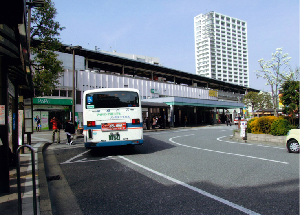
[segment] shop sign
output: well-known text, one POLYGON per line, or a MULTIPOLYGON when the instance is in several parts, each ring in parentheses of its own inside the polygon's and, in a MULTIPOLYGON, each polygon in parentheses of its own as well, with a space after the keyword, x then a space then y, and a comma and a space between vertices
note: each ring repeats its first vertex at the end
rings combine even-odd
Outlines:
POLYGON ((8 90, 9 94, 13 97, 15 97, 15 87, 9 79, 8 82, 8 90))
POLYGON ((151 89, 151 93, 158 94, 160 93, 160 91, 156 89, 151 89))
POLYGON ((41 109, 54 109, 65 110, 69 110, 69 106, 65 106, 53 105, 35 105, 33 106, 34 110, 41 109))
POLYGON ((5 105, 0 105, 0 125, 5 125, 5 105))
POLYGON ((40 104, 45 105, 72 105, 73 103, 72 99, 57 99, 41 98, 33 98, 33 104, 37 104, 40 105, 40 104))
POLYGON ((213 90, 209 90, 209 96, 212 97, 218 97, 218 91, 213 90))

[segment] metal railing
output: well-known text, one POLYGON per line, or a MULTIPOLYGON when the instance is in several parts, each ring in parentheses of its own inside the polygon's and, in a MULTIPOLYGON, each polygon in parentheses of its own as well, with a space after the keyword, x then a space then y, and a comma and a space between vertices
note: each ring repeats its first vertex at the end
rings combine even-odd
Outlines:
POLYGON ((31 154, 32 172, 32 176, 33 194, 33 209, 34 215, 37 215, 37 207, 36 192, 36 188, 35 169, 35 152, 33 147, 29 145, 23 145, 19 147, 18 147, 16 155, 17 157, 17 174, 18 200, 18 214, 21 215, 22 215, 22 200, 21 191, 20 172, 20 164, 19 153, 22 148, 26 147, 30 149, 31 150, 31 154))

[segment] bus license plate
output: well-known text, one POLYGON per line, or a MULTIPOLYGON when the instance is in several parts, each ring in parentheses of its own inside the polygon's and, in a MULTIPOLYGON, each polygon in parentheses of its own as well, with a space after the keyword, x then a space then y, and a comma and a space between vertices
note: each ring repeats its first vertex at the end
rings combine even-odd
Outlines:
POLYGON ((112 132, 109 136, 109 140, 120 140, 120 134, 118 133, 114 134, 112 132))

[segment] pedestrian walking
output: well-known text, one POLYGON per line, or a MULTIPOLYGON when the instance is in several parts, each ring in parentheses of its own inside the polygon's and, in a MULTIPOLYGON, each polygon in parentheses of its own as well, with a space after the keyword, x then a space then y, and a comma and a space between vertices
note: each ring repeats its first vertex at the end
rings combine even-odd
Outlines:
POLYGON ((146 129, 149 130, 149 123, 148 125, 149 121, 148 123, 148 117, 146 117, 145 120, 146 125, 146 129))
POLYGON ((36 130, 38 133, 41 129, 41 122, 39 116, 37 115, 35 119, 36 125, 36 130))
POLYGON ((52 127, 53 131, 52 136, 52 141, 54 144, 55 137, 55 133, 57 133, 57 143, 60 143, 60 127, 61 129, 60 121, 55 117, 52 118, 50 122, 53 124, 52 127))
POLYGON ((163 123, 162 118, 163 117, 159 116, 157 122, 157 123, 159 126, 159 128, 162 128, 163 127, 163 123))
POLYGON ((231 120, 229 116, 227 116, 226 121, 228 127, 228 123, 231 127, 231 120))
POLYGON ((157 116, 153 117, 152 121, 153 119, 152 124, 152 129, 155 129, 155 127, 157 123, 157 117, 155 117, 157 116))
POLYGON ((65 126, 65 131, 67 135, 67 140, 69 141, 65 144, 69 145, 73 145, 74 144, 72 140, 71 142, 71 137, 74 133, 75 135, 75 127, 73 123, 69 120, 67 120, 65 126))

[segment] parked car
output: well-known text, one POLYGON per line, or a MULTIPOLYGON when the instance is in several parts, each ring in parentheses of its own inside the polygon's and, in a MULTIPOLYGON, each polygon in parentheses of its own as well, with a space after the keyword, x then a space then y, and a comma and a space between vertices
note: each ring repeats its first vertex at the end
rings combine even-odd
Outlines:
POLYGON ((288 133, 286 139, 286 146, 289 153, 296 152, 294 153, 299 153, 299 149, 300 133, 300 129, 291 129, 288 133))

